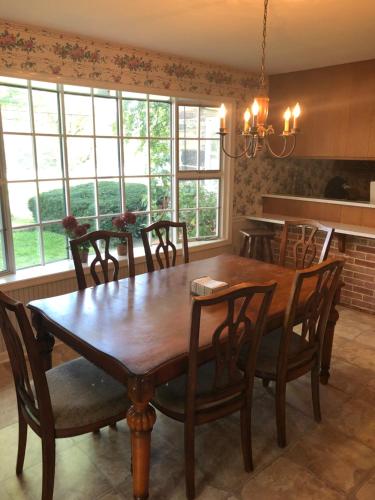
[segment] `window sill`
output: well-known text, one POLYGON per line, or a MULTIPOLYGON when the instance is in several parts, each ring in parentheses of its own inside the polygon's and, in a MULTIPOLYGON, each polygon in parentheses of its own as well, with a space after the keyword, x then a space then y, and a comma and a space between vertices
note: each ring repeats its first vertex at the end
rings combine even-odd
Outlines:
MULTIPOLYGON (((0 278, 0 284, 1 290, 6 291, 16 290, 22 288, 33 286, 69 279, 75 277, 75 272, 73 262, 71 259, 40 266, 37 266, 17 271, 17 273, 5 275, 0 278)), ((210 241, 197 241, 189 242, 189 253, 192 254, 199 252, 229 245, 232 243, 227 239, 218 239, 210 241)), ((136 266, 145 263, 145 257, 143 247, 139 247, 134 249, 135 262, 136 266)), ((119 257, 120 268, 126 267, 126 257, 119 257)), ((181 245, 176 245, 178 250, 178 254, 181 254, 181 245)), ((84 272, 89 274, 89 268, 87 267, 84 272)), ((113 253, 116 257, 116 252, 113 253)))

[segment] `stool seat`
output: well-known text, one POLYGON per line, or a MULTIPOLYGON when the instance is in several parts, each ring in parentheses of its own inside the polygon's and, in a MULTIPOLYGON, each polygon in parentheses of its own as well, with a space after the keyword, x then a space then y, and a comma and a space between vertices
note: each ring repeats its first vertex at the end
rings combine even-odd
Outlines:
POLYGON ((271 241, 274 237, 274 231, 266 228, 252 228, 247 230, 240 230, 240 232, 243 236, 243 242, 240 253, 240 256, 262 260, 267 261, 265 262, 273 263, 273 258, 271 245, 271 241))

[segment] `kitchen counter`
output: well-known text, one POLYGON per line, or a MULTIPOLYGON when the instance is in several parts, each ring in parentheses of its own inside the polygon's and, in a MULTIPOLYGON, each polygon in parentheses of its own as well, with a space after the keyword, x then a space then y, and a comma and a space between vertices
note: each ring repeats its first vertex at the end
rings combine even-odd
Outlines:
POLYGON ((314 202, 340 205, 351 206, 356 206, 370 208, 375 208, 375 204, 368 201, 357 201, 347 200, 329 199, 322 197, 318 198, 312 197, 305 197, 289 195, 277 194, 263 194, 262 198, 287 199, 294 200, 314 202))

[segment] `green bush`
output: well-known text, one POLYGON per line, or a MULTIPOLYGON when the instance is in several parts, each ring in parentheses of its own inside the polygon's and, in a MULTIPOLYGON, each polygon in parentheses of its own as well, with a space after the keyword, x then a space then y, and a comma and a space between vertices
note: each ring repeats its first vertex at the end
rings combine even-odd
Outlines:
MULTIPOLYGON (((85 217, 95 215, 95 207, 94 184, 89 183, 70 187, 71 205, 71 214, 77 217, 85 217)), ((41 217, 43 221, 56 220, 62 219, 65 215, 65 197, 62 189, 55 189, 40 194, 40 205, 41 217)), ((117 214, 120 212, 120 201, 119 186, 118 182, 112 181, 99 181, 99 198, 100 210, 103 215, 110 213, 117 214)), ((126 201, 127 209, 133 211, 141 211, 147 209, 147 189, 146 185, 134 183, 135 184, 126 184, 125 189, 126 201)), ((32 214, 35 222, 37 222, 37 207, 36 198, 33 197, 28 200, 28 207, 32 214)), ((111 220, 103 220, 101 224, 101 229, 113 229, 111 220)), ((135 235, 139 234, 141 225, 141 221, 135 224, 134 231, 135 235)))

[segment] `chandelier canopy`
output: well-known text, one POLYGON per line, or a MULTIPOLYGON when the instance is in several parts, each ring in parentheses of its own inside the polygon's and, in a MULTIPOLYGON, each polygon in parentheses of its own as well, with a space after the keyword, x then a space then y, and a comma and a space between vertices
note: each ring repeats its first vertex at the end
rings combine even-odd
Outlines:
POLYGON ((258 94, 254 99, 252 105, 245 110, 244 115, 244 125, 242 133, 244 140, 244 146, 242 151, 237 154, 231 154, 225 148, 225 136, 228 135, 225 127, 226 109, 223 103, 220 110, 220 131, 219 129, 221 147, 222 151, 230 158, 242 158, 240 157, 254 158, 259 151, 266 149, 273 157, 280 158, 286 158, 292 155, 296 144, 296 135, 299 133, 298 122, 301 111, 299 103, 295 104, 292 111, 289 106, 284 113, 284 128, 282 133, 280 134, 283 140, 283 145, 280 152, 275 152, 271 147, 269 141, 269 137, 275 133, 272 125, 267 124, 269 101, 265 80, 265 67, 266 45, 267 24, 268 4, 269 0, 264 0, 263 34, 262 47, 262 55, 258 94))

